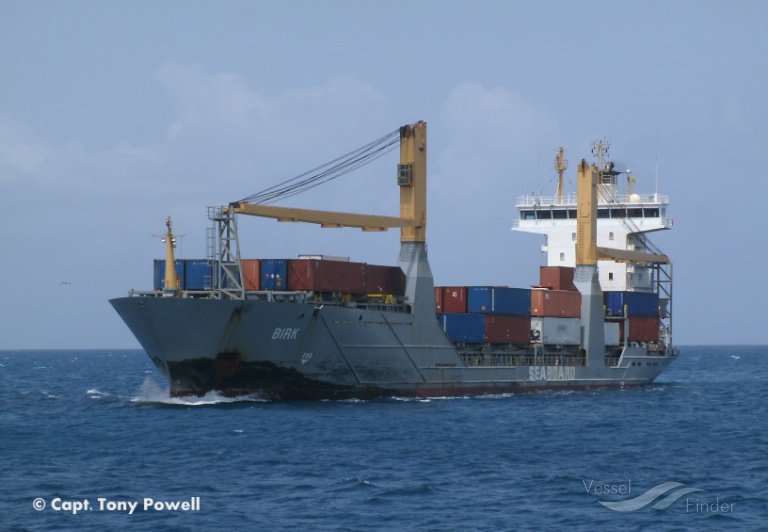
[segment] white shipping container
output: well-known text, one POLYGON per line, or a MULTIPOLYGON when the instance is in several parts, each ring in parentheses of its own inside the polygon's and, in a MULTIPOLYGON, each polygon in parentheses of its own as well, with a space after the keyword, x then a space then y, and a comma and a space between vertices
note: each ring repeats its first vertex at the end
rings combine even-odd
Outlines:
POLYGON ((605 330, 604 334, 605 338, 605 346, 616 346, 621 345, 620 338, 620 324, 617 322, 605 322, 605 330))
POLYGON ((538 317, 531 317, 531 338, 534 343, 539 343, 553 345, 580 345, 581 341, 581 322, 580 318, 538 317))
POLYGON ((320 260, 324 260, 342 262, 348 262, 350 261, 349 257, 342 256, 324 255, 302 254, 298 256, 299 259, 320 260))

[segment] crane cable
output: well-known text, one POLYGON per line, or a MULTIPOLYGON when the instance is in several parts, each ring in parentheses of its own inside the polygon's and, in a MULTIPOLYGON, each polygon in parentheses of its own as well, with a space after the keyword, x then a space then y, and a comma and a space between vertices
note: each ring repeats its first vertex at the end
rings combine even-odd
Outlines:
POLYGON ((238 202, 258 204, 267 204, 296 195, 337 178, 370 163, 398 147, 400 138, 400 130, 398 129, 355 150, 339 157, 329 162, 242 199, 238 202))

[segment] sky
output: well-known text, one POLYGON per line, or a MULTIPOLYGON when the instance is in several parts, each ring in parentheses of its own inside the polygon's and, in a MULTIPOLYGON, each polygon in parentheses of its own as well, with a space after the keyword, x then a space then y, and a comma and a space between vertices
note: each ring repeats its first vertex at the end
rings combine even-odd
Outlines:
MULTIPOLYGON (((574 190, 576 162, 591 158, 591 143, 600 137, 611 141, 610 158, 636 176, 635 192, 668 194, 674 229, 652 235, 653 241, 674 263, 674 340, 676 344, 768 344, 766 325, 768 240, 759 186, 768 154, 768 33, 768 3, 763 1, 414 1, 82 1, 0 0, 0 245, 1 251, 0 349, 136 348, 140 347, 107 300, 153 286, 153 259, 165 257, 160 238, 169 214, 180 237, 177 258, 204 258, 208 206, 224 205, 309 170, 412 122, 428 123, 428 250, 436 284, 529 286, 537 283, 543 237, 510 231, 518 196, 533 193, 554 194, 554 151, 562 145, 571 163, 565 190, 574 190)), ((248 218, 239 221, 243 257, 289 258, 308 253, 346 256, 364 263, 397 264, 400 231, 374 233, 248 218)), ((282 203, 287 206, 390 215, 398 215, 397 151, 354 173, 282 203)))

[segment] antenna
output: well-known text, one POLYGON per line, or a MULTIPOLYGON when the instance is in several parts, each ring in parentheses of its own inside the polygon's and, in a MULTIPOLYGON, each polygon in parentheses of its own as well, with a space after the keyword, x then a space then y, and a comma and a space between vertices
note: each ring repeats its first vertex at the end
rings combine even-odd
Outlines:
POLYGON ((595 158, 596 166, 601 177, 606 166, 605 160, 608 155, 609 147, 610 145, 608 141, 604 139, 599 139, 592 142, 592 153, 595 158))
POLYGON ((554 168, 558 173, 558 182, 556 195, 558 203, 562 203, 563 199, 563 180, 564 172, 568 167, 568 161, 564 159, 564 148, 560 147, 555 158, 554 168))
POLYGON ((658 197, 658 188, 659 168, 658 153, 659 141, 659 137, 658 128, 657 126, 656 139, 656 146, 655 169, 655 196, 658 197))

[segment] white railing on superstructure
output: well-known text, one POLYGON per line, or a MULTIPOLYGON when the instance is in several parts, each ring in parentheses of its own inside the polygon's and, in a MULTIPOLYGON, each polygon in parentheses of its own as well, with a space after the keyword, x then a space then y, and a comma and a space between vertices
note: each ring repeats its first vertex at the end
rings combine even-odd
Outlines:
MULTIPOLYGON (((576 206, 577 202, 577 198, 575 194, 571 194, 560 200, 553 196, 542 196, 528 195, 518 197, 516 207, 541 207, 576 206)), ((655 204, 669 204, 669 196, 660 194, 640 195, 632 194, 631 196, 627 195, 617 195, 612 197, 613 202, 607 203, 600 197, 599 204, 621 204, 632 205, 655 204)))

